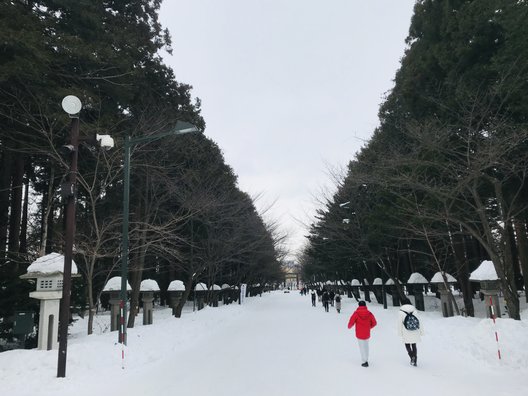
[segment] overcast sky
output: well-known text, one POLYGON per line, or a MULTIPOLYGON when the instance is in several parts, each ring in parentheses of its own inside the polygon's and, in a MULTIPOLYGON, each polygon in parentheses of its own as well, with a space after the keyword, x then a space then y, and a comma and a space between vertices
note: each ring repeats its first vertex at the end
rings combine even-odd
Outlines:
POLYGON ((393 79, 404 51, 414 0, 164 0, 160 14, 161 23, 171 31, 174 56, 165 56, 165 62, 174 69, 177 80, 193 86, 192 95, 202 100, 202 113, 207 124, 205 133, 221 147, 227 162, 238 176, 239 187, 253 196, 262 195, 256 204, 260 211, 274 204, 263 218, 280 222, 282 231, 289 234, 288 245, 292 254, 302 246, 308 230, 302 225, 311 223, 322 192, 330 195, 336 190, 329 174, 336 169, 344 168, 369 137, 378 124, 377 113, 384 96, 393 86, 393 79))

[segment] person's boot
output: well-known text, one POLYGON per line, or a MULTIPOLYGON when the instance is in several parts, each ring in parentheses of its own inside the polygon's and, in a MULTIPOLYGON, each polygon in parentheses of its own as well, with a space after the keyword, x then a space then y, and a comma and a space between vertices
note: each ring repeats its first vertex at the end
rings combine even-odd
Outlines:
POLYGON ((369 366, 368 362, 365 362, 360 365, 363 367, 369 367, 369 366))

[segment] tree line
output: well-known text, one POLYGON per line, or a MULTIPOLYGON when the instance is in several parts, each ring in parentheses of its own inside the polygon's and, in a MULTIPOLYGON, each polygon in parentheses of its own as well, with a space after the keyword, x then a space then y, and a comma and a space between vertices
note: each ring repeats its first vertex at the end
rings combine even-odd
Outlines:
MULTIPOLYGON (((48 0, 6 0, 0 6, 0 221, 0 336, 8 337, 13 311, 35 307, 28 295, 33 286, 18 278, 35 258, 54 251, 60 252, 64 244, 64 203, 59 192, 69 170, 69 158, 61 152, 61 147, 69 143, 69 118, 59 106, 63 97, 72 94, 81 98, 79 160, 77 182, 77 207, 74 257, 83 281, 74 283, 73 303, 89 313, 88 333, 92 333, 93 317, 102 288, 109 277, 119 274, 123 192, 123 142, 125 137, 151 136, 169 131, 179 120, 193 123, 203 132, 206 125, 201 113, 199 99, 191 100, 191 85, 176 80, 173 70, 163 63, 160 51, 172 52, 170 33, 159 24, 158 16, 161 0, 101 0, 77 2, 48 0), (115 149, 105 150, 95 146, 95 134, 110 134, 116 142, 115 149)), ((234 171, 227 165, 217 144, 201 132, 170 137, 134 146, 132 150, 129 231, 130 249, 131 313, 128 325, 133 327, 141 279, 156 279, 163 291, 173 279, 184 280, 189 291, 195 283, 269 283, 281 280, 281 238, 274 224, 266 224, 255 208, 253 198, 239 189, 234 171)), ((185 55, 174 52, 173 57, 185 59, 185 55)))
POLYGON ((528 264, 527 212, 528 194, 526 179, 528 168, 528 104, 525 98, 528 91, 528 49, 525 44, 528 33, 528 3, 510 0, 418 0, 415 5, 404 56, 395 77, 393 89, 389 92, 379 110, 380 123, 372 137, 348 165, 346 175, 338 182, 336 194, 328 198, 311 226, 307 244, 302 255, 304 280, 365 279, 371 283, 375 276, 405 283, 412 272, 420 272, 429 280, 436 271, 445 271, 455 276, 463 296, 466 313, 473 315, 473 286, 468 277, 484 259, 493 261, 510 318, 520 319, 519 292, 528 288, 528 264))

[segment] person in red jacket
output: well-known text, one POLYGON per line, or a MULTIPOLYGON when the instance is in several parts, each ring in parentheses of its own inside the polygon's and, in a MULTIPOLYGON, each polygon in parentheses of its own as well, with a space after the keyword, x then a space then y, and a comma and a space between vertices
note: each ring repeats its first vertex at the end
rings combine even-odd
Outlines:
POLYGON ((355 324, 356 328, 356 335, 362 360, 361 366, 368 367, 369 344, 370 332, 371 329, 376 326, 377 322, 373 314, 367 309, 365 301, 359 301, 358 307, 354 313, 351 316, 348 323, 348 328, 351 329, 355 324))

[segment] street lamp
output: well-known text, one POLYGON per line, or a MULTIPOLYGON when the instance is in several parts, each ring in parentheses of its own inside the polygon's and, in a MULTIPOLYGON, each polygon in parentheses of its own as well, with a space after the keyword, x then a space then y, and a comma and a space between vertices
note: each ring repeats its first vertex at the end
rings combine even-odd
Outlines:
POLYGON ((69 181, 62 189, 63 198, 67 199, 65 214, 66 220, 64 261, 62 298, 60 303, 59 320, 59 347, 57 377, 65 377, 67 348, 67 340, 69 320, 70 293, 71 287, 71 273, 72 253, 75 230, 75 191, 77 171, 79 131, 79 113, 82 107, 82 103, 76 96, 68 95, 62 100, 62 108, 72 118, 70 137, 70 144, 65 147, 71 152, 71 160, 69 176, 69 181))
MULTIPOLYGON (((72 119, 70 133, 70 144, 63 146, 63 152, 71 156, 70 160, 69 181, 63 184, 61 188, 61 196, 67 201, 65 213, 65 239, 64 258, 63 281, 62 298, 60 303, 59 320, 59 347, 57 377, 65 377, 66 367, 68 329, 70 316, 71 269, 75 231, 75 211, 76 189, 79 137, 79 114, 82 108, 82 103, 78 97, 71 95, 64 97, 61 104, 63 109, 69 116, 72 119)), ((106 149, 113 147, 113 139, 108 135, 96 135, 96 141, 99 142, 100 146, 106 149)))
POLYGON ((119 336, 119 342, 126 345, 126 335, 127 309, 126 305, 127 295, 128 255, 129 243, 128 237, 129 209, 130 167, 131 147, 139 143, 145 143, 157 140, 170 136, 199 131, 197 127, 187 122, 181 121, 177 121, 175 127, 171 130, 167 132, 153 135, 143 136, 132 138, 125 136, 124 147, 124 181, 123 204, 122 250, 121 253, 121 282, 120 304, 121 312, 119 336))

